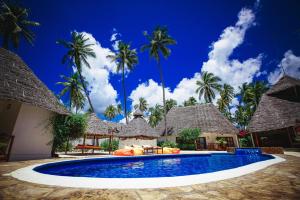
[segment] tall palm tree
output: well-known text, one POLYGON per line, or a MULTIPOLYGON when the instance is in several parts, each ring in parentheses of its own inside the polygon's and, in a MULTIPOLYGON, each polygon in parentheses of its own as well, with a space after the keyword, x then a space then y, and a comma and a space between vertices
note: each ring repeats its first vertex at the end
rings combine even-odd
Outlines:
POLYGON ((217 102, 219 110, 225 114, 229 109, 229 106, 231 102, 234 97, 234 88, 231 86, 227 84, 224 84, 222 87, 221 91, 220 89, 220 98, 217 102))
POLYGON ((76 114, 79 109, 83 109, 85 100, 85 97, 83 93, 84 92, 83 89, 82 85, 79 79, 79 75, 78 73, 74 73, 71 77, 67 77, 63 75, 60 77, 62 78, 66 81, 64 82, 57 82, 57 84, 64 86, 64 87, 60 93, 59 97, 63 96, 68 93, 69 97, 70 105, 70 109, 71 111, 73 106, 76 110, 76 114))
POLYGON ((116 107, 113 105, 109 105, 104 112, 104 116, 110 120, 111 120, 116 117, 117 113, 118 112, 116 107))
POLYGON ((86 38, 84 34, 73 31, 71 34, 71 41, 67 41, 61 40, 57 41, 57 44, 60 44, 67 48, 67 52, 63 57, 62 62, 63 64, 67 62, 71 65, 75 65, 76 68, 80 78, 82 86, 83 86, 85 94, 87 98, 92 112, 94 112, 94 108, 91 102, 88 92, 84 77, 82 75, 82 67, 86 67, 90 68, 91 67, 87 60, 90 57, 96 58, 96 55, 91 47, 91 46, 95 45, 93 44, 88 43, 89 38, 86 38))
POLYGON ((199 93, 199 99, 200 101, 203 96, 206 103, 211 103, 212 101, 215 97, 215 91, 220 91, 221 87, 222 86, 218 83, 222 80, 217 76, 216 76, 212 73, 206 72, 206 71, 202 73, 202 75, 201 80, 196 82, 196 83, 198 87, 196 90, 196 93, 199 93))
POLYGON ((261 98, 264 92, 265 93, 268 89, 268 87, 266 83, 262 81, 258 81, 254 83, 251 83, 246 91, 245 95, 246 97, 246 102, 250 104, 252 106, 253 110, 257 110, 256 109, 261 98))
POLYGON ((33 32, 30 30, 30 26, 37 26, 41 25, 37 22, 28 20, 29 13, 28 9, 21 7, 14 3, 5 3, 4 1, 0 1, 0 34, 3 38, 3 45, 2 43, 3 48, 8 49, 9 47, 9 41, 11 41, 14 47, 18 49, 20 38, 21 36, 25 38, 26 41, 33 45, 33 41, 35 36, 33 32))
POLYGON ((145 112, 148 108, 148 104, 146 99, 142 97, 139 98, 139 103, 135 105, 134 106, 135 109, 139 109, 138 108, 143 112, 145 112))
POLYGON ((148 122, 151 127, 153 127, 157 126, 158 123, 162 120, 163 110, 162 106, 158 104, 157 104, 153 107, 149 108, 150 115, 149 118, 149 122, 148 122))
POLYGON ((158 26, 157 29, 156 27, 150 36, 145 30, 144 35, 148 40, 148 44, 143 45, 141 49, 142 51, 149 50, 150 57, 154 58, 157 62, 157 66, 159 71, 162 87, 163 97, 164 119, 164 130, 166 136, 167 134, 167 125, 166 116, 167 110, 166 106, 165 93, 165 84, 163 76, 163 69, 160 62, 161 60, 161 54, 164 58, 168 58, 170 55, 171 51, 168 47, 169 45, 173 45, 177 43, 176 42, 168 33, 168 32, 167 28, 158 26))
POLYGON ((197 100, 193 97, 189 97, 189 99, 183 102, 183 105, 186 106, 193 106, 197 104, 197 100))
POLYGON ((177 107, 177 101, 173 99, 170 99, 166 100, 166 109, 168 113, 170 109, 171 111, 171 108, 175 107, 176 105, 177 107))
POLYGON ((122 71, 122 80, 123 94, 124 100, 123 98, 124 104, 124 113, 126 120, 126 124, 128 124, 127 107, 127 100, 125 84, 125 71, 127 70, 131 71, 138 62, 138 60, 137 53, 135 49, 130 49, 130 45, 120 41, 118 44, 118 51, 113 55, 109 55, 108 58, 110 58, 112 62, 117 62, 117 72, 122 71))

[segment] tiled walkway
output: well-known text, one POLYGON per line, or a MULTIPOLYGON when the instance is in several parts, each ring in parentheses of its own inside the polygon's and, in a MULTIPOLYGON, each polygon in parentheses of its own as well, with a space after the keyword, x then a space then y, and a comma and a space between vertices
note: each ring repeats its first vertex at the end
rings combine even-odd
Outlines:
MULTIPOLYGON (((212 183, 195 185, 182 187, 157 189, 129 190, 100 190, 82 189, 70 188, 52 187, 24 182, 15 179, 9 176, 0 176, 0 199, 24 199, 28 200, 35 199, 91 199, 104 200, 109 199, 113 200, 124 199, 151 199, 155 200, 164 199, 168 200, 183 199, 212 199, 216 200, 225 199, 254 199, 258 200, 273 199, 281 199, 285 200, 290 199, 300 199, 300 158, 294 156, 282 155, 287 161, 269 167, 260 171, 240 177, 212 183)), ((3 175, 19 168, 34 164, 52 161, 52 160, 27 161, 19 162, 0 162, 0 174, 3 175)))

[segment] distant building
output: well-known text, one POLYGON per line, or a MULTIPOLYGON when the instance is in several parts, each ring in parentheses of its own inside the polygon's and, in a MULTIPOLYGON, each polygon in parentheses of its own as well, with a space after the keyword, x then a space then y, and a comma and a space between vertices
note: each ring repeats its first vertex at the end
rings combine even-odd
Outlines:
POLYGON ((212 104, 200 104, 200 105, 181 107, 173 107, 167 114, 167 132, 165 135, 164 126, 164 120, 161 120, 156 129, 162 137, 159 139, 163 140, 166 134, 168 141, 179 143, 179 134, 183 129, 188 128, 198 128, 201 130, 201 134, 196 142, 199 149, 214 149, 216 145, 217 139, 222 138, 227 142, 227 146, 232 147, 238 146, 238 138, 237 140, 238 129, 234 127, 232 123, 212 104))
POLYGON ((300 147, 300 80, 288 76, 284 76, 263 95, 259 104, 249 124, 248 128, 252 135, 256 147, 257 146, 270 146, 293 147, 300 147))
POLYGON ((142 146, 143 145, 147 145, 156 146, 157 144, 157 139, 159 135, 152 127, 151 128, 145 119, 144 120, 143 114, 138 108, 133 114, 134 118, 126 125, 122 126, 119 133, 118 132, 119 142, 119 148, 124 148, 124 146, 138 145, 142 146))
POLYGON ((49 119, 56 114, 68 114, 68 112, 51 91, 38 78, 28 66, 24 63, 20 57, 13 53, 2 48, 0 48, 0 137, 6 137, 10 138, 11 144, 6 153, 10 153, 9 160, 25 160, 32 159, 49 158, 51 155, 52 144, 51 143, 53 136, 51 131, 52 129, 49 119))

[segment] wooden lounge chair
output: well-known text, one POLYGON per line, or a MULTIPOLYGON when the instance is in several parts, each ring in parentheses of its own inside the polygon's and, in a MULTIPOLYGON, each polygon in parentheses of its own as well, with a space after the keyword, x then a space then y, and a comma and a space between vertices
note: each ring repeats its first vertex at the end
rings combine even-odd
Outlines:
POLYGON ((97 150, 101 150, 101 147, 100 146, 88 145, 79 144, 74 148, 77 149, 82 149, 80 150, 84 149, 82 150, 86 149, 97 150))

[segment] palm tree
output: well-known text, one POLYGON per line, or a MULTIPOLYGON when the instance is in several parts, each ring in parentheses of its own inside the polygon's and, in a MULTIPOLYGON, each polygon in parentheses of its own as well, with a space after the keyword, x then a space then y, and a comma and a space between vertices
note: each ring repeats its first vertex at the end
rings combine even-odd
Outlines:
POLYGON ((137 53, 135 49, 130 49, 130 45, 120 41, 118 44, 118 51, 113 55, 109 55, 108 58, 110 58, 112 62, 117 62, 117 72, 122 71, 122 82, 123 92, 124 100, 123 98, 124 104, 124 112, 126 120, 126 124, 128 124, 127 107, 127 101, 125 83, 125 71, 127 70, 131 71, 138 62, 138 60, 137 53))
POLYGON ((231 86, 227 84, 225 84, 222 87, 221 91, 220 89, 220 98, 217 102, 219 110, 223 113, 226 114, 227 111, 229 111, 229 106, 234 96, 234 88, 231 86))
POLYGON ((183 104, 185 107, 188 106, 193 106, 197 104, 197 100, 193 97, 190 97, 189 99, 183 102, 183 104))
POLYGON ((73 65, 74 64, 76 68, 80 78, 82 86, 83 86, 85 94, 88 100, 92 112, 94 112, 94 108, 91 102, 88 92, 85 79, 82 75, 82 68, 85 66, 89 68, 91 67, 87 60, 90 57, 96 58, 96 55, 91 47, 95 44, 89 44, 87 43, 89 39, 90 38, 86 38, 84 34, 73 31, 71 34, 71 41, 67 41, 61 40, 57 41, 57 43, 62 45, 68 49, 67 53, 63 56, 62 62, 63 64, 67 62, 71 65, 73 65))
POLYGON ((104 114, 104 116, 110 120, 111 120, 116 117, 117 113, 117 109, 114 105, 110 105, 105 109, 104 114))
POLYGON ((150 115, 149 118, 149 122, 148 122, 151 127, 153 127, 157 126, 157 125, 162 119, 163 109, 161 105, 156 104, 154 107, 149 108, 150 115))
POLYGON ((117 114, 122 114, 122 105, 120 104, 118 104, 116 108, 117 114))
POLYGON ((199 93, 199 99, 200 101, 202 97, 204 97, 205 103, 211 103, 212 101, 215 97, 215 91, 220 91, 221 87, 222 86, 218 83, 222 80, 217 76, 216 76, 212 73, 206 72, 206 71, 202 73, 202 75, 201 80, 196 82, 196 83, 198 87, 196 90, 196 93, 199 93))
POLYGON ((63 75, 60 77, 62 78, 66 81, 64 82, 57 82, 57 84, 64 86, 64 87, 60 93, 59 97, 63 96, 68 93, 69 95, 70 105, 70 109, 71 111, 73 106, 76 110, 76 114, 78 110, 79 109, 83 109, 85 100, 85 97, 83 93, 84 92, 83 89, 82 85, 79 79, 79 75, 78 73, 74 73, 71 77, 67 77, 63 75))
POLYGON ((14 47, 18 49, 20 38, 21 36, 25 38, 26 41, 33 45, 33 41, 35 36, 33 32, 30 30, 30 26, 37 26, 41 25, 37 22, 28 20, 29 12, 26 8, 23 8, 19 6, 14 3, 5 3, 4 1, 0 1, 0 35, 2 35, 3 39, 3 45, 2 43, 3 48, 8 49, 9 47, 9 41, 11 41, 14 47))
POLYGON ((149 43, 147 44, 142 46, 141 50, 144 51, 148 49, 149 51, 150 57, 153 57, 157 62, 157 66, 159 71, 162 87, 163 97, 164 117, 164 127, 165 131, 163 132, 167 133, 167 125, 166 116, 167 110, 166 106, 165 93, 165 84, 163 76, 163 69, 160 62, 161 60, 161 54, 164 58, 168 58, 170 55, 171 51, 168 47, 169 45, 173 45, 177 43, 176 42, 168 33, 168 32, 167 28, 158 26, 152 33, 150 36, 145 30, 144 35, 147 39, 149 43))
POLYGON ((168 113, 170 109, 171 111, 171 108, 175 107, 176 105, 177 107, 177 101, 173 99, 170 99, 166 100, 166 109, 168 113))
POLYGON ((268 90, 268 87, 266 83, 262 81, 260 81, 250 84, 248 88, 245 93, 245 101, 251 105, 254 111, 257 107, 262 95, 268 90))
POLYGON ((135 109, 139 109, 138 108, 143 112, 145 112, 148 108, 148 104, 145 98, 141 97, 139 99, 139 103, 135 105, 134 106, 135 109))

